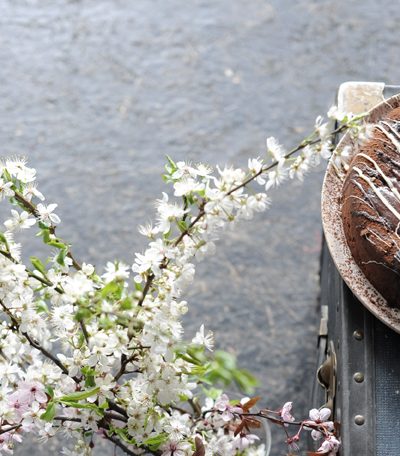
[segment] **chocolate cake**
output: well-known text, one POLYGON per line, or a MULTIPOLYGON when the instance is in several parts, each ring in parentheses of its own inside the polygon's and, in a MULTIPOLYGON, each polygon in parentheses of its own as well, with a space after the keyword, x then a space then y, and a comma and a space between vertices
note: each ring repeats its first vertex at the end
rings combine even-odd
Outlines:
POLYGON ((371 138, 361 146, 352 160, 343 186, 342 201, 342 213, 344 232, 352 255, 360 268, 371 283, 387 301, 389 306, 400 308, 400 107, 389 112, 387 116, 376 124, 371 138))

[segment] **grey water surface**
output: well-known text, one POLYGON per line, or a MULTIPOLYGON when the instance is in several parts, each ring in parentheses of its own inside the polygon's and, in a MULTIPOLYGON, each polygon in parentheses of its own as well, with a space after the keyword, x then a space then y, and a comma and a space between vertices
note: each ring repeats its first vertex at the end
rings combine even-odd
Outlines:
MULTIPOLYGON (((161 176, 166 153, 176 159, 245 166, 248 158, 264 154, 266 136, 275 135, 288 147, 295 144, 312 128, 316 115, 326 112, 340 83, 347 80, 380 80, 399 83, 398 51, 400 12, 398 2, 365 0, 270 0, 0 0, 0 128, 1 156, 25 154, 38 172, 38 183, 50 202, 57 202, 62 224, 58 233, 72 242, 77 258, 100 266, 117 257, 132 263, 134 252, 145 249, 145 241, 137 232, 137 225, 146 221, 153 215, 153 202, 165 188, 161 176)), ((203 321, 216 334, 217 347, 237 353, 241 365, 256 372, 261 382, 262 403, 274 409, 291 399, 297 418, 306 417, 313 378, 316 340, 319 254, 321 237, 319 205, 322 171, 310 174, 302 185, 296 181, 271 194, 274 203, 269 211, 237 227, 219 243, 216 255, 199 264, 196 279, 187 296, 191 308, 185 320, 188 339, 203 321)), ((56 447, 25 443, 16 455, 57 455, 56 447)), ((280 430, 274 432, 273 455, 285 455, 284 436, 280 430)), ((30 240, 24 254, 38 253, 38 244, 30 240)), ((97 454, 113 455, 114 448, 101 446, 97 454)))

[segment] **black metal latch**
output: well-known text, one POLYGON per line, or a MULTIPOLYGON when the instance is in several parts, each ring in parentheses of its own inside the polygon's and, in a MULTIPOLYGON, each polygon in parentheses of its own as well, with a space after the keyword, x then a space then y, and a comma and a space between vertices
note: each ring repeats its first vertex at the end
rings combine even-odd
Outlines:
POLYGON ((317 371, 317 379, 319 383, 325 390, 325 401, 324 407, 330 408, 333 413, 334 409, 334 402, 336 393, 337 377, 337 362, 336 355, 334 347, 334 343, 330 340, 328 347, 326 360, 320 366, 317 371))

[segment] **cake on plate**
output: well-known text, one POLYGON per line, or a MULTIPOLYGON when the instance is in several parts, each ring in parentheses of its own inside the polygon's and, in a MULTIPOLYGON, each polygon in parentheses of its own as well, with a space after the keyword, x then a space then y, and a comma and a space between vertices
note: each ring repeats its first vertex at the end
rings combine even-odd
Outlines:
POLYGON ((374 126, 371 137, 358 149, 350 164, 348 172, 343 186, 342 197, 342 214, 344 233, 353 258, 369 281, 387 301, 389 306, 400 308, 400 107, 392 110, 374 126))

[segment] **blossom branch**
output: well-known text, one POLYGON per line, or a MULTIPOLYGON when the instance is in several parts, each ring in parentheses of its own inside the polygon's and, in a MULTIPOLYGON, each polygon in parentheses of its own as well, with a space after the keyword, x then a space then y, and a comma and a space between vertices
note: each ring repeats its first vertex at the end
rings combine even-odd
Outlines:
MULTIPOLYGON (((214 250, 214 242, 231 221, 252 218, 254 213, 265 210, 269 202, 267 192, 287 178, 299 177, 332 151, 332 143, 327 134, 327 125, 317 121, 316 131, 287 154, 274 138, 266 145, 274 160, 269 164, 260 158, 250 159, 247 170, 226 167, 214 175, 207 165, 168 161, 166 180, 173 183, 175 196, 184 200, 170 201, 166 193, 157 203, 157 224, 140 230, 152 240, 144 254, 137 254, 132 270, 138 274, 134 279, 140 286, 134 291, 129 280, 129 267, 121 262, 108 263, 104 274, 99 276, 91 264, 79 265, 71 254, 70 246, 55 236, 55 227, 60 221, 54 210, 56 205, 34 205, 31 196, 45 199, 33 184, 36 171, 25 166, 24 160, 5 160, 0 177, 0 200, 6 197, 23 209, 22 213, 12 209, 10 219, 5 222, 7 231, 0 234, 0 277, 1 304, 8 318, 0 330, 5 358, 0 357, 0 366, 4 375, 1 392, 6 399, 6 411, 16 420, 6 424, 18 426, 22 416, 35 421, 31 431, 48 435, 50 423, 74 421, 74 435, 103 430, 107 439, 131 456, 141 449, 155 455, 169 456, 180 454, 214 454, 223 440, 224 456, 233 456, 239 451, 245 456, 260 454, 249 428, 260 426, 260 420, 266 419, 286 429, 288 444, 295 445, 303 428, 326 436, 321 448, 336 449, 340 443, 325 418, 326 411, 310 411, 310 420, 296 421, 290 415, 291 403, 286 403, 280 412, 265 409, 253 414, 250 409, 259 398, 235 406, 223 394, 210 412, 203 412, 195 392, 208 372, 219 368, 201 362, 206 349, 213 350, 213 337, 202 325, 190 344, 182 341, 182 318, 187 306, 181 295, 193 279, 195 267, 190 258, 200 258, 214 250), (43 242, 60 250, 49 267, 33 256, 31 261, 35 269, 31 271, 18 261, 20 245, 14 241, 14 234, 35 225, 35 219, 39 220, 43 242), (37 354, 29 350, 12 350, 13 345, 19 347, 21 343, 36 349, 59 368, 43 373, 42 356, 31 356, 29 370, 23 363, 23 353, 37 354), (39 342, 59 339, 65 351, 55 356, 39 342), (240 191, 254 181, 266 187, 264 192, 240 191), (55 414, 60 405, 64 408, 80 410, 70 417, 55 414), (290 438, 285 426, 298 426, 298 433, 290 438), (136 375, 121 379, 128 371, 134 371, 136 375), (140 444, 151 441, 151 449, 140 444), (71 389, 70 377, 77 384, 71 389), (304 152, 295 157, 295 153, 307 148, 304 152), (78 272, 72 272, 71 263, 78 272), (16 388, 10 393, 9 386, 16 388)), ((77 440, 74 449, 66 453, 75 456, 90 451, 91 443, 84 439, 77 440)), ((17 435, 0 438, 0 453, 10 442, 17 435)), ((336 134, 352 127, 354 118, 335 129, 336 134)), ((238 368, 232 367, 231 379, 238 368)))
MULTIPOLYGON (((41 220, 41 216, 36 206, 30 201, 25 198, 16 190, 14 190, 14 196, 17 201, 31 214, 38 220, 41 220)), ((73 267, 77 270, 81 270, 82 268, 81 266, 74 257, 71 251, 70 246, 68 249, 67 257, 71 259, 73 267)), ((56 227, 53 223, 49 228, 50 232, 55 236, 56 227)))
MULTIPOLYGON (((251 176, 242 183, 229 191, 226 196, 228 196, 246 186, 250 183, 255 180, 263 174, 278 166, 279 162, 280 161, 276 160, 274 162, 266 166, 261 168, 258 172, 251 176)), ((285 160, 292 157, 296 153, 308 146, 316 145, 322 142, 321 138, 314 139, 316 140, 303 141, 298 145, 291 150, 283 157, 285 160)), ((363 118, 365 114, 354 117, 351 121, 342 124, 331 132, 331 137, 342 132, 349 128, 349 125, 351 125, 356 121, 363 118)))
MULTIPOLYGON (((263 167, 256 173, 248 178, 243 182, 230 190, 225 194, 225 198, 229 196, 248 185, 262 175, 279 165, 279 161, 276 160, 272 163, 263 167)), ((184 230, 174 242, 174 247, 178 246, 185 236, 190 234, 193 227, 202 219, 205 214, 204 208, 206 201, 203 201, 199 207, 199 211, 197 215, 190 224, 187 229, 184 230)), ((285 160, 291 157, 298 152, 308 146, 315 145, 322 142, 322 138, 317 138, 313 140, 303 141, 284 156, 285 160)), ((366 116, 363 114, 354 117, 348 122, 342 124, 331 132, 331 136, 343 132, 356 122, 366 116)), ((152 283, 155 278, 154 273, 149 273, 146 280, 141 299, 139 300, 138 305, 141 307, 151 287, 152 283)), ((187 207, 187 200, 185 197, 185 207, 187 207)), ((187 215, 185 211, 184 221, 187 215)), ((162 263, 168 259, 164 258, 162 262, 162 263)))

